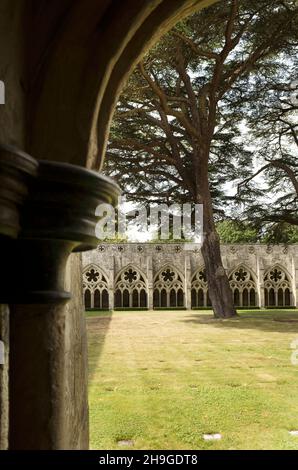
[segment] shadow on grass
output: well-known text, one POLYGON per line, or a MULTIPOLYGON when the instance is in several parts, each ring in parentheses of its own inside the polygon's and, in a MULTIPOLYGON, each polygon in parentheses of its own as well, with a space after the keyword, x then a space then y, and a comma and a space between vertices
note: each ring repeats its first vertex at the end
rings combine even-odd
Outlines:
POLYGON ((272 311, 260 311, 253 313, 246 313, 240 312, 238 317, 229 319, 215 319, 212 314, 192 314, 186 317, 181 321, 185 323, 190 323, 200 325, 208 325, 217 328, 253 329, 258 329, 267 332, 275 332, 288 333, 289 331, 298 332, 298 310, 274 310, 272 311))
POLYGON ((87 325, 88 347, 89 380, 89 384, 93 378, 95 373, 98 369, 98 362, 102 352, 105 343, 105 339, 110 327, 113 311, 94 311, 90 312, 87 312, 87 325))

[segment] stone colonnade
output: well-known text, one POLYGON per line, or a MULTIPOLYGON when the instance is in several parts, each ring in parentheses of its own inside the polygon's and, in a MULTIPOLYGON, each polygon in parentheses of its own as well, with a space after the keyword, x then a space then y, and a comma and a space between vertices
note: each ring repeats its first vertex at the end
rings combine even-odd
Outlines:
MULTIPOLYGON (((207 281, 205 276, 203 260, 199 248, 189 250, 187 245, 170 243, 142 243, 125 243, 123 244, 101 244, 95 250, 83 254, 83 282, 84 298, 86 307, 104 309, 141 307, 142 308, 201 308, 210 306, 207 281)), ((253 245, 240 244, 242 245, 222 245, 221 249, 224 265, 229 277, 231 287, 233 291, 235 305, 239 307, 288 307, 298 306, 298 245, 287 246, 281 245, 268 246, 259 244, 253 245)))

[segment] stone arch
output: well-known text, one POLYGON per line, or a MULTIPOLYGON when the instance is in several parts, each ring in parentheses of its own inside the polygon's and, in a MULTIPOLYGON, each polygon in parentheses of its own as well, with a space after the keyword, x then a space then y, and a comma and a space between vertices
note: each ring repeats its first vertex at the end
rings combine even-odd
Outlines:
POLYGON ((83 292, 84 302, 85 308, 95 308, 99 310, 105 310, 109 309, 109 294, 108 277, 101 268, 94 264, 90 264, 84 268, 83 275, 83 292))
POLYGON ((148 304, 148 283, 145 274, 137 267, 132 264, 130 264, 121 269, 121 271, 115 276, 114 305, 115 308, 147 308, 148 304))
POLYGON ((265 304, 266 307, 288 307, 292 306, 293 302, 292 281, 291 275, 288 273, 287 269, 279 264, 275 264, 266 271, 264 275, 264 282, 265 304))
MULTIPOLYGON (((216 0, 164 0, 116 2, 112 0, 76 0, 47 2, 31 1, 30 9, 24 9, 23 2, 11 2, 21 21, 17 23, 17 34, 13 30, 12 43, 16 49, 17 58, 13 64, 18 100, 18 120, 13 119, 12 134, 7 137, 38 159, 72 163, 85 167, 99 169, 102 162, 111 119, 116 101, 125 81, 140 58, 159 37, 172 27, 176 22, 199 8, 212 4, 216 0)), ((40 328, 45 315, 36 315, 35 322, 19 329, 12 324, 11 329, 21 340, 30 334, 33 343, 23 358, 23 368, 28 378, 27 383, 23 384, 21 373, 13 368, 15 355, 24 353, 22 347, 23 341, 17 341, 10 359, 10 373, 13 377, 10 401, 13 412, 10 424, 10 448, 35 448, 88 447, 88 436, 86 395, 86 381, 83 377, 86 349, 81 318, 81 306, 77 299, 81 294, 76 287, 81 277, 79 255, 73 255, 68 270, 74 280, 73 303, 58 308, 64 311, 68 328, 61 329, 60 315, 53 317, 50 330, 55 334, 55 347, 51 355, 45 354, 41 346, 47 341, 41 341, 38 333, 42 332, 45 338, 50 334, 49 328, 40 328), (73 370, 81 383, 79 394, 72 392, 69 408, 60 405, 65 387, 71 391, 72 374, 63 375, 60 368, 51 368, 49 365, 65 358, 65 370, 73 370), (57 424, 46 433, 43 425, 55 414, 57 424), (38 357, 40 373, 38 379, 31 377, 34 361, 38 357), (63 352, 62 346, 68 333, 67 351, 63 352), (32 415, 28 434, 27 412, 32 415), (53 403, 53 407, 44 407, 45 402, 53 403), (51 385, 45 393, 44 382, 51 385), (19 385, 24 389, 20 400, 19 385), (23 407, 24 395, 27 406, 23 407), (66 315, 70 309, 73 315, 66 315), (68 416, 80 417, 74 420, 68 416)), ((43 311, 51 315, 51 305, 43 311)), ((12 13, 8 9, 4 16, 10 17, 12 13)), ((7 107, 9 120, 12 107, 7 107)), ((21 312, 26 308, 21 304, 18 308, 21 312)))
POLYGON ((252 269, 243 263, 241 263, 229 273, 229 280, 231 288, 233 293, 234 301, 234 305, 237 307, 256 307, 258 304, 257 281, 257 278, 252 269))
POLYGON ((153 307, 158 307, 175 308, 180 307, 180 308, 185 306, 185 300, 184 277, 182 274, 177 268, 170 264, 167 264, 160 268, 154 279, 153 307))
POLYGON ((205 267, 201 266, 196 270, 191 279, 191 307, 194 308, 203 307, 207 307, 211 306, 211 303, 208 292, 208 284, 206 276, 205 267))
POLYGON ((126 2, 115 2, 111 0, 91 0, 87 2, 79 0, 73 4, 66 2, 49 2, 43 5, 42 14, 37 10, 34 18, 37 31, 31 30, 32 38, 35 38, 34 53, 31 58, 31 76, 29 77, 31 94, 30 107, 30 136, 28 140, 28 151, 37 158, 68 162, 96 169, 101 168, 111 121, 118 98, 130 74, 143 55, 169 30, 181 19, 202 8, 213 4, 217 0, 153 0, 149 2, 130 0, 128 9, 126 2))

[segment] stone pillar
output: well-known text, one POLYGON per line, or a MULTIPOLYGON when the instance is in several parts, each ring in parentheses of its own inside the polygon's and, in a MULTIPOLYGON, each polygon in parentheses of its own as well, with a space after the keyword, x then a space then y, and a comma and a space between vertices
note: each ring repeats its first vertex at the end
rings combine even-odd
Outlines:
POLYGON ((108 282, 109 290, 108 288, 109 296, 109 310, 114 310, 114 306, 115 299, 114 295, 115 289, 114 291, 115 283, 115 264, 114 253, 113 255, 111 251, 111 254, 105 254, 105 256, 110 256, 111 258, 111 264, 109 267, 108 272, 109 280, 108 278, 108 282))
POLYGON ((265 308, 265 290, 263 284, 262 284, 259 289, 259 293, 258 296, 259 300, 258 301, 258 305, 261 309, 265 308))
MULTIPOLYGON (((10 395, 12 404, 10 412, 11 427, 10 432, 10 447, 20 449, 88 449, 88 441, 87 370, 87 348, 84 311, 81 296, 74 295, 69 302, 65 299, 48 304, 15 305, 11 307, 11 348, 12 362, 10 395)), ((69 257, 66 268, 65 286, 75 293, 82 290, 81 277, 81 266, 79 254, 73 254, 69 257)))
POLYGON ((148 289, 148 306, 149 310, 152 310, 153 308, 153 301, 154 285, 153 266, 153 261, 151 252, 148 256, 147 254, 147 269, 148 289))
POLYGON ((87 349, 86 320, 82 292, 82 261, 80 253, 74 253, 69 256, 66 268, 65 290, 71 292, 72 298, 65 304, 66 310, 65 315, 66 319, 65 336, 65 360, 64 364, 65 372, 65 386, 64 395, 67 409, 65 427, 65 433, 67 437, 66 448, 75 450, 88 449, 89 445, 89 427, 88 404, 88 362, 87 349))
POLYGON ((297 307, 298 309, 298 257, 294 255, 292 258, 292 267, 293 287, 293 298, 292 305, 297 307))
POLYGON ((185 305, 186 309, 190 310, 191 308, 191 268, 190 255, 186 254, 185 257, 185 305))
POLYGON ((114 310, 114 289, 109 289, 109 310, 114 310))
POLYGON ((72 165, 42 161, 38 163, 37 174, 29 185, 29 194, 22 211, 22 227, 17 240, 10 242, 10 249, 1 255, 7 270, 7 284, 2 298, 11 306, 10 389, 10 420, 9 449, 80 449, 88 447, 87 365, 86 346, 81 286, 81 265, 79 255, 73 253, 93 248, 98 242, 95 236, 95 208, 101 202, 113 203, 117 201, 118 189, 111 181, 95 173, 72 165), (16 267, 22 282, 17 290, 12 282, 16 267), (77 294, 72 299, 69 290, 77 294))
POLYGON ((258 302, 258 306, 261 308, 265 308, 265 300, 264 279, 264 271, 262 262, 259 256, 257 255, 256 265, 257 267, 256 273, 257 275, 257 286, 258 302))
POLYGON ((114 310, 114 288, 111 288, 108 290, 109 294, 109 310, 114 310))
POLYGON ((10 374, 11 378, 10 387, 10 449, 64 449, 69 448, 66 432, 66 422, 71 404, 66 402, 66 371, 65 367, 66 353, 65 345, 67 320, 66 313, 65 301, 61 300, 49 305, 43 304, 16 305, 11 307, 11 367, 10 374))
POLYGON ((9 356, 9 313, 8 306, 4 305, 0 305, 0 341, 2 341, 4 345, 4 361, 0 360, 0 424, 1 422, 0 431, 0 450, 4 450, 8 448, 8 431, 9 427, 8 423, 9 419, 9 375, 8 377, 9 369, 9 362, 8 364, 9 356))
POLYGON ((14 258, 14 254, 15 240, 19 234, 20 230, 20 211, 27 197, 29 180, 35 176, 37 168, 37 162, 33 159, 21 152, 15 152, 14 147, 8 146, 0 145, 0 243, 1 265, 3 274, 0 289, 0 327, 0 340, 3 341, 5 351, 4 364, 0 364, 0 449, 3 450, 8 448, 9 410, 9 350, 10 346, 9 335, 9 309, 8 304, 11 299, 8 291, 17 288, 14 282, 15 274, 15 270, 18 270, 18 260, 14 258))
MULTIPOLYGON (((5 104, 0 104, 0 143, 15 145, 23 147, 25 139, 25 95, 22 85, 24 81, 24 52, 26 41, 24 41, 24 31, 22 18, 25 5, 24 0, 13 1, 9 0, 0 0, 0 29, 1 33, 0 48, 0 78, 5 84, 5 104)), ((9 352, 9 309, 7 305, 0 305, 0 338, 5 344, 5 364, 0 365, 0 451, 8 448, 8 411, 9 407, 8 392, 9 352)), ((4 175, 1 162, 0 188, 1 198, 0 233, 1 253, 5 248, 6 243, 2 238, 4 225, 6 225, 5 236, 7 236, 8 224, 10 232, 17 219, 17 206, 14 217, 11 204, 4 209, 3 204, 5 198, 13 193, 17 186, 17 182, 13 189, 5 192, 5 187, 2 179, 4 175)), ((5 267, 1 263, 2 275, 5 276, 5 267)), ((15 232, 12 236, 17 236, 19 227, 15 226, 15 232)), ((4 287, 0 286, 0 294, 4 287)), ((8 159, 7 154, 3 159, 8 159)), ((5 183, 10 183, 7 178, 5 183)))

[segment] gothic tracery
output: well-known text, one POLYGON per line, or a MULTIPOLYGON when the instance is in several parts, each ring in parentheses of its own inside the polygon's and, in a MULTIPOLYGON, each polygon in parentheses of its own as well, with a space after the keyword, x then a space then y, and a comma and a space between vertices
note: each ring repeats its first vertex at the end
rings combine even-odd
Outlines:
POLYGON ((206 307, 211 305, 208 293, 208 285, 205 271, 205 267, 201 267, 195 273, 192 278, 191 287, 191 305, 193 308, 200 307, 206 307))
POLYGON ((265 272, 264 280, 265 298, 265 305, 270 307, 275 306, 291 306, 291 284, 288 276, 283 268, 277 265, 265 272))
POLYGON ((172 266, 167 266, 162 269, 159 272, 155 277, 154 288, 153 305, 156 307, 184 307, 184 285, 182 276, 177 269, 172 266))
MULTIPOLYGON (((200 252, 196 249, 189 251, 181 249, 177 251, 177 246, 172 244, 127 244, 119 251, 119 244, 111 245, 100 245, 94 254, 87 255, 83 275, 83 289, 86 308, 104 309, 113 308, 206 308, 211 306, 206 275, 200 252)), ((272 307, 288 307, 297 305, 298 290, 294 263, 297 247, 289 246, 286 253, 284 247, 271 246, 268 254, 268 247, 259 245, 247 246, 223 246, 224 262, 230 267, 228 275, 236 306, 245 308, 272 307), (280 265, 280 258, 285 262, 280 265)))
POLYGON ((115 290, 115 307, 121 308, 130 307, 147 307, 147 283, 144 276, 138 269, 133 266, 128 266, 121 271, 116 277, 115 290))
POLYGON ((109 299, 107 278, 102 272, 98 266, 92 265, 86 267, 83 272, 83 288, 85 307, 88 308, 109 309, 109 299))
POLYGON ((232 271, 229 277, 230 285, 233 292, 234 302, 235 306, 240 307, 253 307, 257 306, 257 288, 255 283, 254 278, 250 269, 243 265, 241 265, 232 271))

